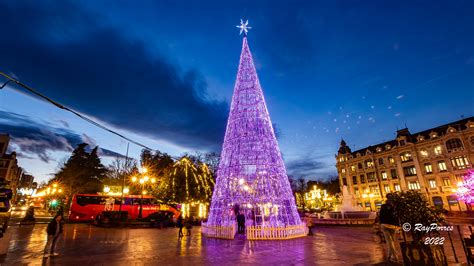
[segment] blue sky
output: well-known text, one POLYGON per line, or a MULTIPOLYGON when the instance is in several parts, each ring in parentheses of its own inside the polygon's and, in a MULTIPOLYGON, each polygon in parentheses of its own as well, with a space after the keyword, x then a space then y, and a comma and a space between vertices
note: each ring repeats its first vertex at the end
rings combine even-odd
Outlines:
MULTIPOLYGON (((324 178, 336 173, 334 156, 342 137, 354 150, 394 138, 396 129, 407 125, 412 133, 473 115, 474 85, 474 1, 257 1, 139 1, 60 1, 22 2, 0 1, 2 32, 0 39, 0 70, 11 74, 49 96, 153 148, 175 155, 197 151, 220 151, 241 48, 241 37, 236 26, 241 18, 249 19, 252 29, 249 33, 249 42, 272 120, 276 124, 281 151, 290 174, 310 178, 324 178)), ((9 86, 0 92, 0 130, 12 134, 15 149, 20 155, 20 164, 40 180, 46 180, 78 140, 102 146, 106 165, 118 153, 125 153, 126 142, 9 86)), ((134 157, 139 156, 140 148, 132 145, 130 154, 134 157)))

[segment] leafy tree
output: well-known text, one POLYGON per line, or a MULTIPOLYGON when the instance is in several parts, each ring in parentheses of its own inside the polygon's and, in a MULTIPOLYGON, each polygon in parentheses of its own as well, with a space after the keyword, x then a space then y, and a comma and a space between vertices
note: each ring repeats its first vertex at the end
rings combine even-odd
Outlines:
POLYGON ((77 146, 72 153, 72 154, 63 167, 62 166, 49 183, 58 182, 64 187, 67 194, 71 196, 77 193, 94 193, 101 191, 102 181, 106 177, 107 169, 102 164, 98 155, 98 147, 95 147, 89 154, 86 150, 87 144, 83 143, 77 146))
MULTIPOLYGON (((439 225, 444 221, 443 214, 443 210, 438 208, 432 207, 424 196, 419 192, 412 190, 388 194, 387 197, 394 203, 395 209, 395 216, 399 219, 400 225, 407 223, 413 226, 416 224, 421 224, 425 226, 429 226, 434 223, 439 225)), ((428 232, 411 230, 412 235, 415 242, 420 242, 427 233, 428 232)))

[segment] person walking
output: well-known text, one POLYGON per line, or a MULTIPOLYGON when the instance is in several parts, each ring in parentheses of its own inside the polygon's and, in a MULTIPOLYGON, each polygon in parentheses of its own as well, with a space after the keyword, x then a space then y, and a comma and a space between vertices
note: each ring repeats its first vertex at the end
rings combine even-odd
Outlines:
POLYGON ((306 218, 306 222, 308 229, 308 236, 312 236, 313 234, 312 229, 313 225, 312 218, 308 216, 306 218))
POLYGON ((191 235, 191 231, 193 224, 193 219, 192 217, 186 221, 185 224, 186 229, 187 233, 186 235, 189 236, 191 235))
POLYGON ((240 212, 239 212, 236 217, 238 228, 238 234, 241 234, 241 216, 240 212))
POLYGON ((241 213, 241 234, 244 234, 245 236, 245 232, 246 224, 245 226, 246 220, 246 218, 244 213, 241 213))
POLYGON ((62 215, 58 214, 57 214, 52 221, 48 224, 47 229, 47 242, 44 251, 44 257, 46 258, 52 256, 56 256, 60 254, 55 252, 55 248, 60 234, 62 233, 63 229, 63 224, 62 215))
POLYGON ((392 194, 388 193, 385 198, 387 198, 386 203, 381 206, 379 218, 382 233, 383 233, 387 246, 387 260, 397 262, 399 261, 395 246, 395 234, 398 229, 399 225, 398 219, 396 217, 394 211, 394 206, 391 198, 392 194))
POLYGON ((183 219, 182 215, 180 215, 177 221, 177 225, 179 229, 178 236, 179 238, 183 237, 183 232, 182 230, 184 225, 183 223, 183 219))

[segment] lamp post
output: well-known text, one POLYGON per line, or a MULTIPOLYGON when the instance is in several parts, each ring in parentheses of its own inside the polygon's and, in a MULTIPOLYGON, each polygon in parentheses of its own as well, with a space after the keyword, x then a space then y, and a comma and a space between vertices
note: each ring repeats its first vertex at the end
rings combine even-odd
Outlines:
POLYGON ((147 192, 144 187, 148 185, 152 185, 157 182, 155 178, 150 178, 147 174, 146 176, 147 170, 147 168, 143 167, 142 168, 139 177, 133 175, 131 179, 132 183, 140 185, 141 189, 141 193, 139 209, 138 218, 139 219, 143 218, 143 197, 147 192))

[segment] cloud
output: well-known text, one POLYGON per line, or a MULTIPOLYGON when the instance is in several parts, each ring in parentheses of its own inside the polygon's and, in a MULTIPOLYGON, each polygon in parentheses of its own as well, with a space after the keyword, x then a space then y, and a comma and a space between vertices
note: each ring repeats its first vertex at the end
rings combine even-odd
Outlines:
POLYGON ((166 55, 160 55, 159 51, 143 42, 126 35, 121 29, 112 27, 110 23, 100 21, 103 17, 70 2, 63 1, 52 9, 49 3, 40 2, 20 3, 16 2, 0 3, 2 14, 3 36, 9 36, 0 42, 0 52, 2 56, 0 63, 0 69, 16 73, 23 82, 31 85, 40 91, 62 103, 114 126, 157 139, 165 140, 188 148, 214 150, 219 149, 223 138, 229 106, 225 101, 211 100, 207 93, 207 85, 200 73, 194 70, 183 71, 166 55))
MULTIPOLYGON (((0 110, 0 132, 8 133, 11 137, 12 144, 17 147, 18 156, 24 158, 31 159, 36 157, 47 163, 51 161, 50 152, 64 151, 65 152, 71 152, 77 144, 83 143, 87 143, 93 146, 95 141, 90 138, 86 138, 70 130, 54 127, 45 123, 39 123, 25 116, 10 112, 0 110)), ((101 148, 100 155, 112 157, 122 157, 124 156, 113 151, 101 148)))
POLYGON ((400 95, 395 98, 398 100, 399 100, 405 97, 403 96, 405 95, 400 95))
POLYGON ((318 172, 318 170, 325 169, 326 167, 324 163, 312 160, 298 159, 300 160, 291 161, 287 163, 286 164, 288 174, 295 177, 314 177, 318 172))

